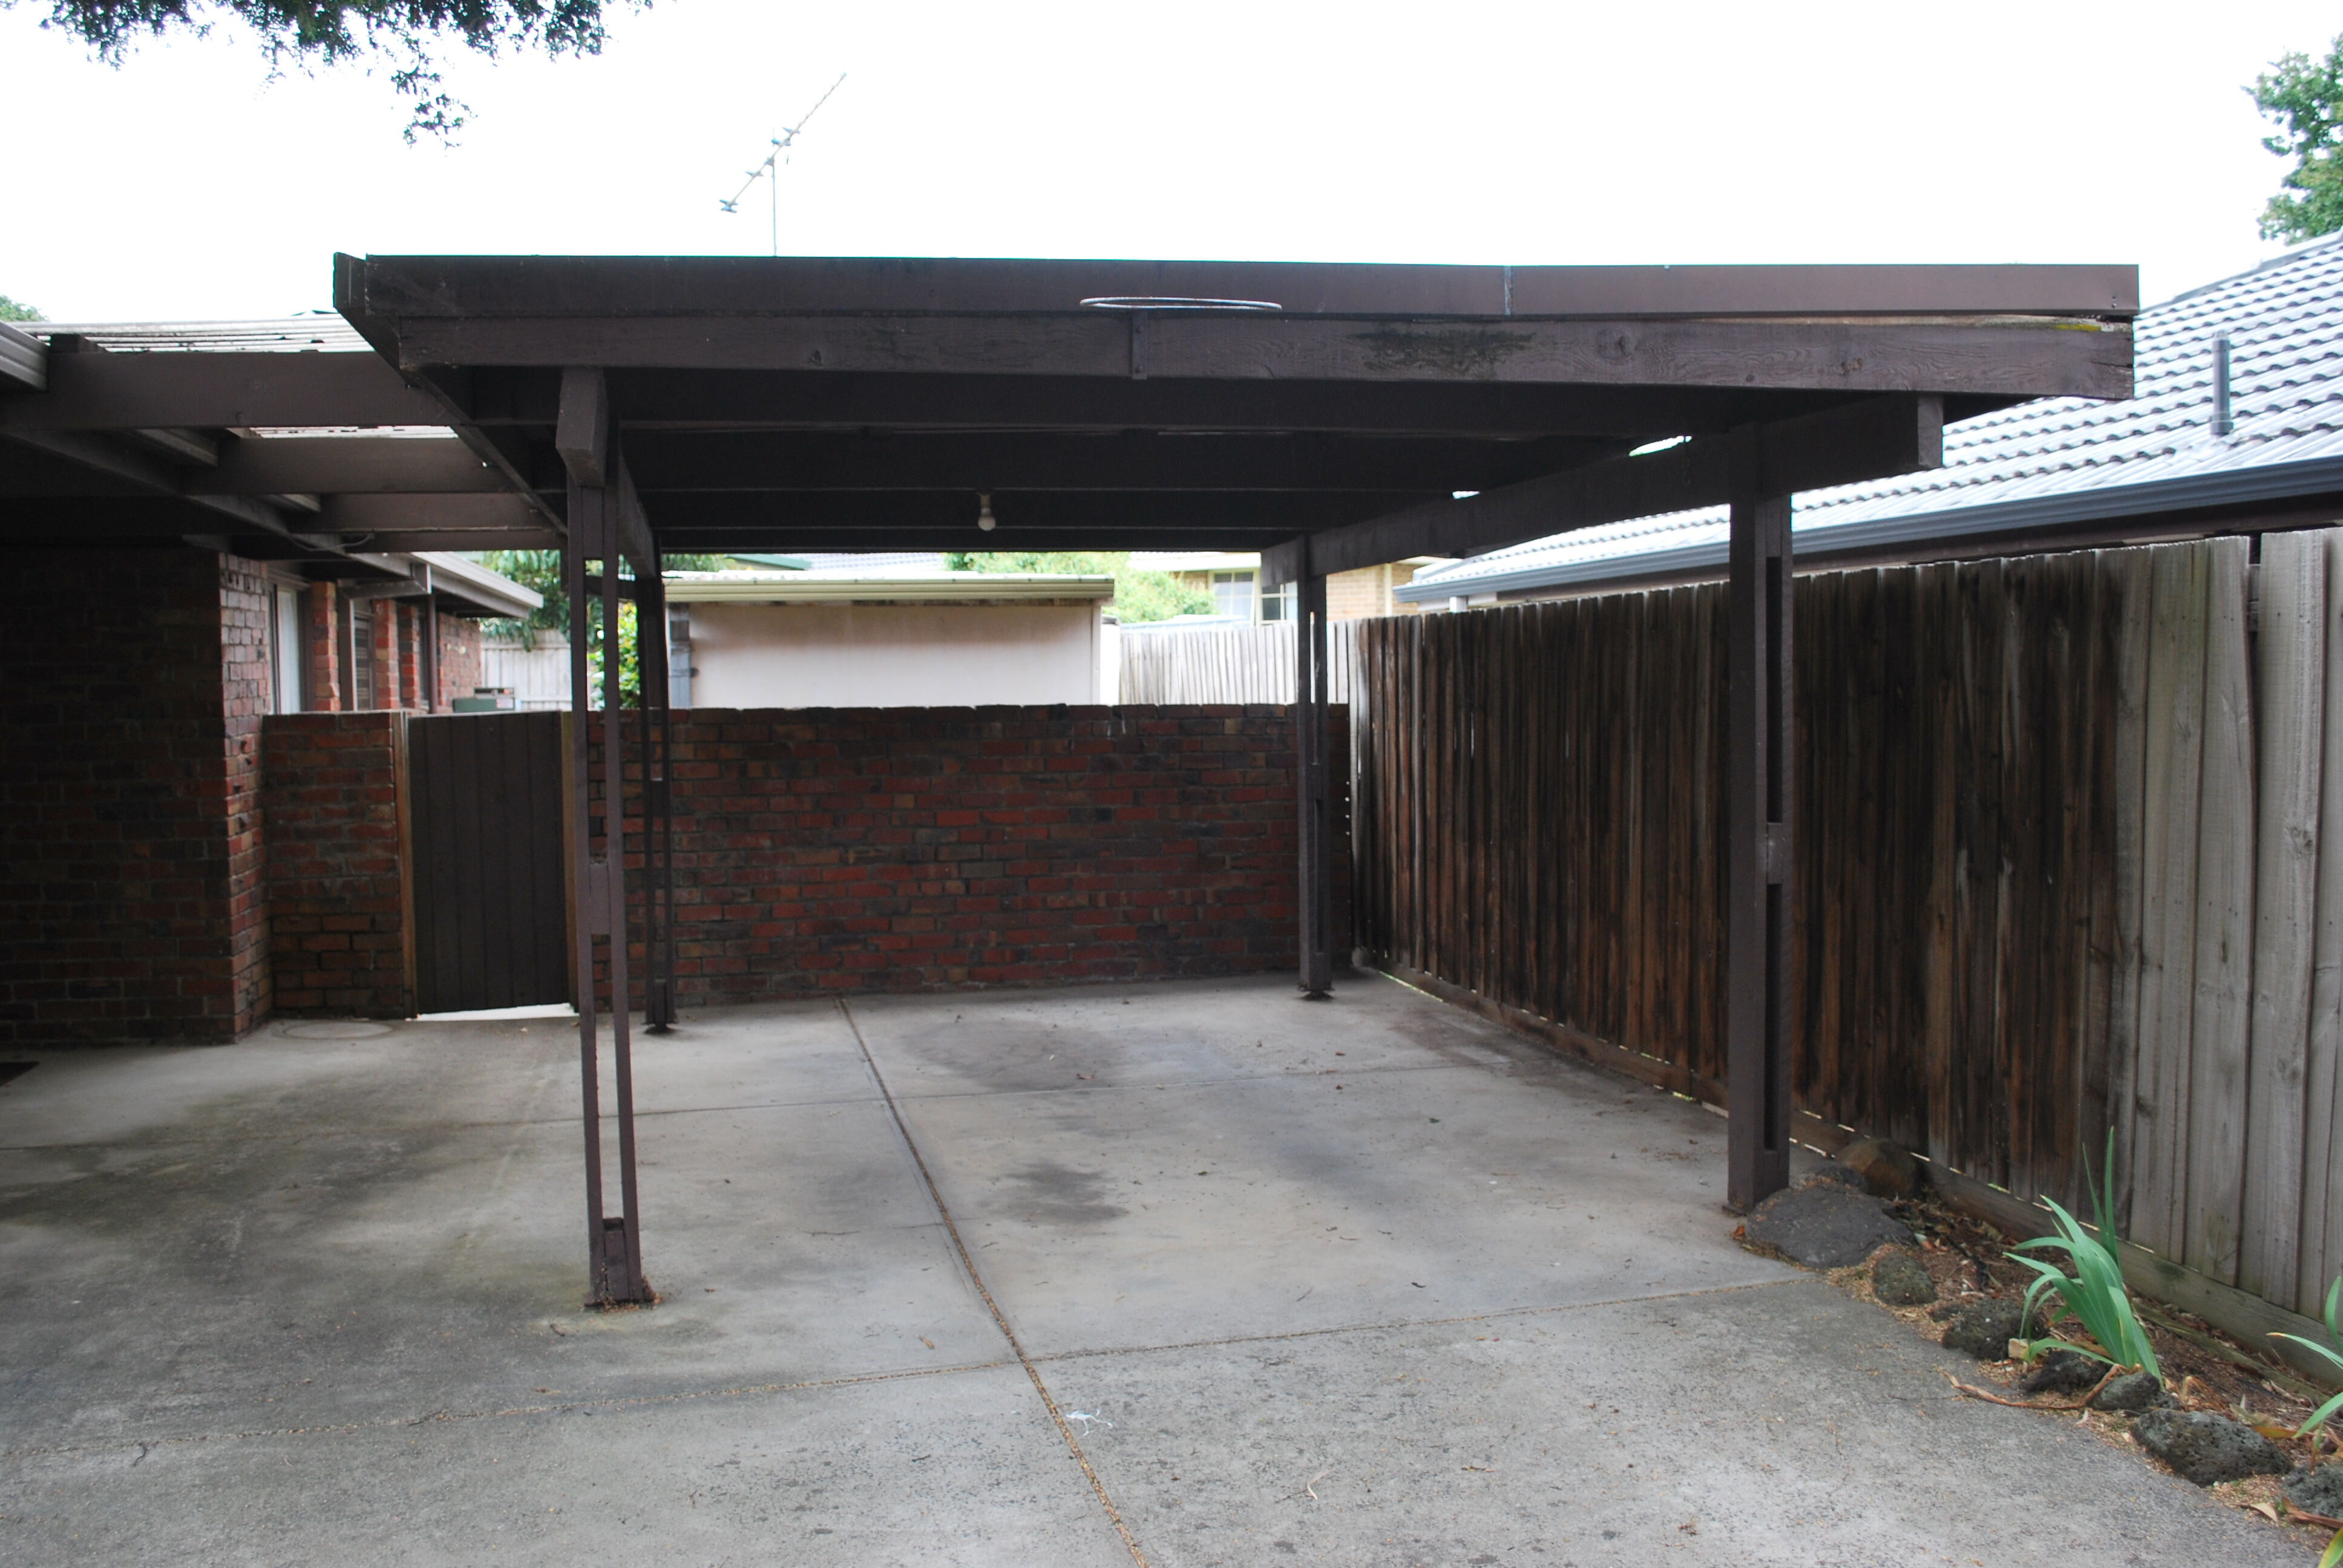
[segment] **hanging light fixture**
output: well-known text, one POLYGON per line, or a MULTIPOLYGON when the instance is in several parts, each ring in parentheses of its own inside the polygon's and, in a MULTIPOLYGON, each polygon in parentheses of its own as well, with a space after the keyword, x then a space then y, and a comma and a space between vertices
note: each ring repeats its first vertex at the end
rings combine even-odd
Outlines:
POLYGON ((989 493, 980 493, 980 507, 977 518, 977 525, 980 531, 992 532, 997 525, 989 493))

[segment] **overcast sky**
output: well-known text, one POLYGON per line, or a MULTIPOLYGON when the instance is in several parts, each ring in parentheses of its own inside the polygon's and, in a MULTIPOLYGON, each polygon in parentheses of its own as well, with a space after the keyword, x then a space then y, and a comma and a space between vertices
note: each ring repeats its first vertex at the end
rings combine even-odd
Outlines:
POLYGON ((849 79, 809 129, 781 183, 780 247, 797 253, 1550 263, 2136 261, 2150 301, 2247 266, 2278 248, 2257 239, 2254 220, 2283 170, 2241 85, 2288 48, 2322 54, 2343 11, 2298 0, 2168 8, 2083 0, 1981 0, 1957 7, 1797 4, 1303 5, 791 5, 788 0, 664 0, 649 13, 614 8, 606 53, 588 61, 456 62, 447 75, 476 117, 453 147, 401 141, 406 111, 382 77, 348 70, 270 81, 257 48, 233 29, 145 45, 118 71, 38 24, 43 0, 0 9, 11 145, 0 234, 0 290, 63 321, 269 316, 329 306, 331 252, 765 253, 769 233, 762 188, 736 217, 718 209, 766 146, 842 70, 849 79))

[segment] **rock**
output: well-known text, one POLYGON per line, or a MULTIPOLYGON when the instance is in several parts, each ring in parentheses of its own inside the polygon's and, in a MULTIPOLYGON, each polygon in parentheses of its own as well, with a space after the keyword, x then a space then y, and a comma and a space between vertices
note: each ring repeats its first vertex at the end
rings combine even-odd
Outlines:
POLYGON ((2053 1350, 2047 1352, 2018 1385, 2021 1392, 2031 1393, 2077 1393, 2092 1389, 2108 1371, 2107 1363, 2071 1351, 2053 1350))
POLYGON ((1883 1254, 1873 1266, 1872 1285, 1875 1297, 1884 1303, 1895 1306, 1915 1306, 1935 1302, 1937 1292, 1934 1282, 1918 1260, 1901 1251, 1883 1254))
POLYGON ((2309 1472, 2298 1470, 2282 1483, 2282 1490, 2289 1501, 2301 1511, 2328 1518, 2343 1518, 2343 1463, 2329 1463, 2309 1472))
POLYGON ((1866 1191, 1875 1196, 1893 1200, 1909 1199, 1918 1193, 1924 1179, 1922 1167, 1912 1152, 1890 1140, 1870 1137, 1847 1145, 1837 1156, 1838 1162, 1860 1176, 1866 1191))
POLYGON ((2145 1372, 2122 1374, 2110 1381, 2091 1402, 2091 1409, 2111 1412, 2137 1412, 2171 1406, 2175 1402, 2154 1375, 2145 1372))
POLYGON ((1966 1353, 1980 1361, 2006 1360, 2008 1341, 2025 1336, 2018 1303, 1990 1299, 1972 1302, 1951 1316, 1941 1341, 1945 1347, 1966 1353))
POLYGON ((2291 1466, 2286 1454, 2261 1434, 2228 1417, 2208 1412, 2153 1409, 2135 1416, 2131 1429, 2136 1440, 2185 1479, 2201 1486, 2262 1474, 2284 1474, 2291 1466))
POLYGON ((1912 1233, 1889 1215, 1881 1201, 1834 1181, 1822 1181, 1778 1192, 1757 1205, 1745 1224, 1745 1238, 1805 1268, 1839 1268, 1859 1264, 1882 1245, 1912 1246, 1912 1233))
POLYGON ((1833 1162, 1827 1162, 1815 1168, 1798 1185, 1809 1186, 1821 1182, 1835 1182, 1851 1188, 1861 1189, 1865 1186, 1861 1174, 1843 1164, 1833 1162))

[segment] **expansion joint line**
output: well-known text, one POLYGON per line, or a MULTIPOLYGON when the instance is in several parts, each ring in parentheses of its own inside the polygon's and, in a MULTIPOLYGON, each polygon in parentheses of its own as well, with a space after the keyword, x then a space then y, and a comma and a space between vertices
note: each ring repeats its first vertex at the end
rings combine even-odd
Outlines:
POLYGON ((1071 1426, 1047 1387, 1036 1362, 1027 1352, 982 1279, 969 1249, 844 997, 836 1000, 903 1141, 912 1158, 966 1273, 1032 1385, 1138 1568, 1152 1568, 1107 1492, 1071 1426))

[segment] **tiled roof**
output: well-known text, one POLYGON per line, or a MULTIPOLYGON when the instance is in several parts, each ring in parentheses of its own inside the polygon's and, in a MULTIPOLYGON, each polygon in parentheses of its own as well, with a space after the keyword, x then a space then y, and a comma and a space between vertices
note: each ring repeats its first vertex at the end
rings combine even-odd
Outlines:
MULTIPOLYGON (((2241 274, 2143 310, 2135 321, 2135 397, 2113 403, 2066 398, 2029 402, 1946 427, 1943 468, 1797 496, 1793 522, 1801 551, 1931 542, 2163 510, 2260 500, 2343 488, 2343 234, 2315 240, 2241 274), (2213 337, 2231 337, 2233 435, 2213 436, 2213 337)), ((1410 600, 1722 569, 1726 542, 1725 510, 1719 508, 1637 519, 1526 543, 1420 573, 1395 596, 1410 600)))

